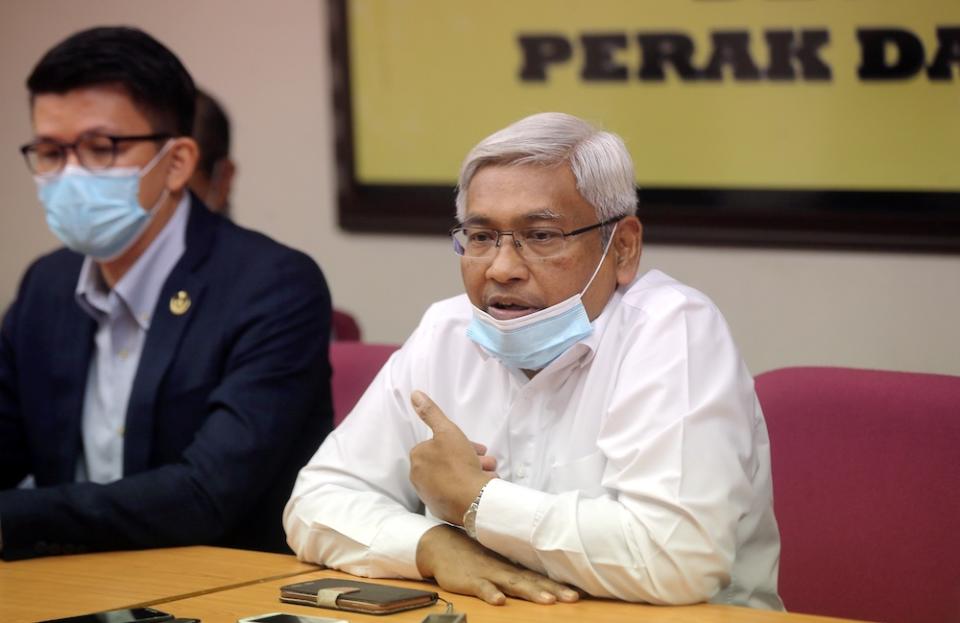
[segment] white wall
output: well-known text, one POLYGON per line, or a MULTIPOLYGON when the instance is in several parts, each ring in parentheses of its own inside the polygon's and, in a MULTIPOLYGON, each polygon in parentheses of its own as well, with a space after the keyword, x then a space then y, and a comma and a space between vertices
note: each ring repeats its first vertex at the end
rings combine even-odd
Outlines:
MULTIPOLYGON (((98 24, 131 24, 144 28, 177 52, 197 81, 226 103, 235 126, 235 156, 240 168, 234 199, 237 221, 310 253, 325 270, 337 306, 356 314, 369 341, 402 341, 429 302, 461 291, 457 266, 445 240, 427 237, 348 234, 337 228, 325 7, 324 0, 169 0, 162 2, 119 0, 3 0, 0 4, 0 150, 0 307, 10 304, 22 271, 31 259, 57 244, 45 228, 31 180, 15 148, 31 138, 24 79, 45 49, 77 29, 98 24)), ((960 255, 947 256, 846 252, 747 250, 651 245, 645 248, 644 265, 664 270, 710 294, 725 313, 750 367, 756 372, 789 364, 831 364, 960 374, 960 255)))

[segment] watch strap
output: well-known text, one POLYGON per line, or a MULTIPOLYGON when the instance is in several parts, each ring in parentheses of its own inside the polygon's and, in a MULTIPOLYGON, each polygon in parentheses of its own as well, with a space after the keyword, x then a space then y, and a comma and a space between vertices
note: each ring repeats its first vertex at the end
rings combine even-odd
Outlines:
POLYGON ((475 498, 468 507, 464 514, 462 521, 463 528, 468 536, 476 541, 477 538, 476 519, 481 499, 487 484, 484 484, 479 491, 475 498))

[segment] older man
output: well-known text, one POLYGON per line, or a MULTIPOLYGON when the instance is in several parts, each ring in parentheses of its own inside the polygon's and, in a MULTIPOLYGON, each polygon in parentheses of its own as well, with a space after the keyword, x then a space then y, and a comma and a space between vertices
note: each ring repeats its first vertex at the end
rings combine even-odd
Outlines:
POLYGON ((772 507, 768 438, 752 381, 718 309, 702 294, 654 270, 638 276, 642 229, 637 217, 633 165, 622 140, 569 115, 550 113, 528 117, 486 138, 468 154, 461 171, 457 201, 459 226, 452 233, 467 294, 433 304, 403 348, 391 358, 344 423, 326 440, 300 475, 284 516, 289 543, 301 558, 367 576, 433 577, 444 589, 475 595, 498 605, 509 595, 543 603, 577 600, 575 587, 592 595, 659 604, 682 604, 706 601, 782 609, 776 585, 780 541, 772 507))

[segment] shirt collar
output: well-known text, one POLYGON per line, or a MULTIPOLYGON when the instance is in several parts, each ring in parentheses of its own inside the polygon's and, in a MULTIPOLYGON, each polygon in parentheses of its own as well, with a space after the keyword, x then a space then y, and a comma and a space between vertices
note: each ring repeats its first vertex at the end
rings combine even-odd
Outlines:
POLYGON ((109 289, 105 283, 99 270, 91 258, 87 255, 83 262, 75 291, 75 300, 86 313, 99 322, 104 316, 108 315, 110 307, 109 296, 109 289))
POLYGON ((110 312, 112 297, 118 298, 143 331, 149 330, 151 318, 162 288, 167 277, 185 250, 186 227, 189 213, 189 193, 184 193, 171 218, 150 245, 110 291, 103 279, 96 263, 90 256, 85 257, 76 286, 75 297, 79 305, 98 322, 110 312))

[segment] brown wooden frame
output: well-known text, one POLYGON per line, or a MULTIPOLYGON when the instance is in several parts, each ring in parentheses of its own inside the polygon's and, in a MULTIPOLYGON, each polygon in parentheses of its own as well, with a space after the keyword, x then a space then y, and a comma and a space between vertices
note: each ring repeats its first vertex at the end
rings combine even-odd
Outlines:
MULTIPOLYGON (((644 224, 645 239, 650 242, 757 247, 789 247, 892 250, 938 252, 960 252, 960 192, 913 192, 768 189, 734 189, 646 187, 639 190, 640 207, 638 214, 644 224)), ((354 172, 353 130, 347 33, 347 0, 328 0, 335 118, 339 225, 347 231, 445 235, 454 224, 454 186, 397 185, 366 185, 358 183, 354 172)))

